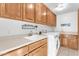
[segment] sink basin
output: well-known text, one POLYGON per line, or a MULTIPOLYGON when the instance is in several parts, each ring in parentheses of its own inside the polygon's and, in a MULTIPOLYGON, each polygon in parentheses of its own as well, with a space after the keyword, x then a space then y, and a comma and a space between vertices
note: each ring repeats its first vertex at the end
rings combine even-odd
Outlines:
POLYGON ((39 35, 31 35, 33 36, 24 37, 25 39, 34 40, 38 39, 39 37, 39 35))

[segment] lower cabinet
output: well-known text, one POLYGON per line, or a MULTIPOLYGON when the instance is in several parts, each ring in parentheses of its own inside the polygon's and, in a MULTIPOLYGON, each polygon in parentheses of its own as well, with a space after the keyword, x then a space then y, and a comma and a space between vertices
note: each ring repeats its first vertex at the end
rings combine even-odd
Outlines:
POLYGON ((73 49, 78 49, 78 40, 77 35, 64 34, 62 34, 61 37, 60 41, 61 45, 61 46, 66 47, 73 49))
POLYGON ((68 47, 68 39, 64 37, 62 37, 60 43, 61 41, 60 45, 61 43, 61 46, 68 47))
POLYGON ((41 40, 40 40, 36 42, 30 44, 26 46, 22 47, 18 49, 13 50, 9 52, 2 55, 0 56, 47 56, 47 39, 43 39, 41 40))
POLYGON ((47 51, 47 44, 46 44, 42 46, 43 50, 43 56, 47 56, 48 52, 47 51))
POLYGON ((43 48, 41 47, 37 49, 30 53, 29 52, 29 56, 43 56, 43 48))
POLYGON ((69 44, 68 42, 68 47, 74 49, 78 49, 78 43, 77 38, 74 38, 74 36, 68 40, 69 44))
POLYGON ((78 36, 78 51, 79 49, 79 34, 78 36))
POLYGON ((29 52, 29 56, 47 56, 47 44, 44 45, 39 48, 38 48, 30 53, 29 52))
POLYGON ((47 39, 42 39, 44 40, 41 40, 35 43, 30 44, 29 47, 29 53, 30 51, 29 56, 47 56, 47 39))
POLYGON ((4 56, 22 56, 28 53, 28 46, 23 46, 25 47, 22 47, 18 49, 11 51, 3 55, 4 56))

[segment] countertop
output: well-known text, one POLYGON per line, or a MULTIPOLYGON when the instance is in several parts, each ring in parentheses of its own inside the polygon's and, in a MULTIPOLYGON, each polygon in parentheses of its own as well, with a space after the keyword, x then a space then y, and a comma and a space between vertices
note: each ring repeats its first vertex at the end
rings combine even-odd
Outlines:
POLYGON ((4 37, 0 37, 0 55, 4 54, 15 49, 20 48, 26 45, 28 45, 34 42, 41 40, 45 38, 47 38, 47 36, 45 35, 39 35, 37 38, 37 39, 33 37, 32 40, 30 40, 23 37, 29 37, 26 35, 18 35, 16 36, 10 36, 6 37, 8 36, 4 37), (33 39, 34 39, 34 40, 33 41, 33 39))
POLYGON ((76 32, 61 32, 61 34, 67 34, 78 35, 78 33, 76 32))

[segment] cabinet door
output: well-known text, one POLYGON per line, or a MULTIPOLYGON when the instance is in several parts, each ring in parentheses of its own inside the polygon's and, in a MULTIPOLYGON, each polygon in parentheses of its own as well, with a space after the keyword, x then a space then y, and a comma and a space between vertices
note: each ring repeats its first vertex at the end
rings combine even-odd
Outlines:
POLYGON ((52 15, 52 20, 53 18, 52 26, 56 26, 56 16, 53 12, 52 15))
POLYGON ((36 23, 45 24, 46 24, 47 20, 46 22, 46 9, 45 5, 44 5, 41 3, 37 4, 36 5, 36 9, 35 7, 36 11, 36 23))
POLYGON ((29 52, 33 51, 35 49, 39 48, 41 45, 41 41, 38 41, 33 43, 27 46, 29 46, 29 52))
POLYGON ((42 21, 42 24, 47 24, 47 18, 46 20, 47 14, 46 10, 48 9, 46 7, 43 3, 42 5, 42 9, 41 7, 42 11, 41 13, 42 13, 41 17, 42 21))
POLYGON ((23 5, 23 20, 25 21, 34 22, 35 14, 35 4, 31 3, 27 3, 23 5))
POLYGON ((74 38, 74 36, 68 39, 68 47, 74 49, 78 49, 78 46, 77 41, 78 43, 77 38, 74 38))
POLYGON ((62 40, 62 46, 67 47, 68 47, 68 38, 64 37, 62 40))
POLYGON ((9 18, 16 19, 22 19, 22 4, 16 3, 6 3, 4 7, 5 9, 4 16, 9 18))
POLYGON ((30 53, 29 56, 47 56, 47 44, 44 44, 44 45, 30 53))
POLYGON ((79 34, 77 40, 78 38, 78 51, 79 49, 79 34))
POLYGON ((60 35, 60 39, 61 37, 60 42, 61 46, 66 47, 68 47, 68 35, 62 34, 60 35))
POLYGON ((61 33, 60 38, 60 45, 63 46, 63 35, 61 33))
POLYGON ((0 3, 0 15, 1 17, 4 16, 5 12, 4 14, 5 10, 5 4, 4 3, 0 3))
POLYGON ((30 53, 29 52, 29 56, 43 56, 43 48, 41 47, 35 50, 30 53))
POLYGON ((0 17, 1 15, 1 2, 0 4, 0 17))
POLYGON ((5 7, 4 3, 0 3, 0 16, 2 16, 4 11, 4 5, 5 7))
POLYGON ((56 26, 56 15, 53 13, 48 9, 47 10, 47 25, 52 26, 56 26))
POLYGON ((43 50, 43 56, 47 56, 48 52, 47 53, 48 49, 47 51, 48 47, 47 49, 47 44, 46 44, 42 46, 43 50))

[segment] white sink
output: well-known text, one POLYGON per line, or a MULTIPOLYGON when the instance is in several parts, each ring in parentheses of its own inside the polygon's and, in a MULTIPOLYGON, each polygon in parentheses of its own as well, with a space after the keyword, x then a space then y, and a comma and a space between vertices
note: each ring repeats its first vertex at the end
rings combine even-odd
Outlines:
POLYGON ((34 40, 38 39, 40 36, 38 35, 31 35, 33 36, 24 37, 25 39, 34 40))

